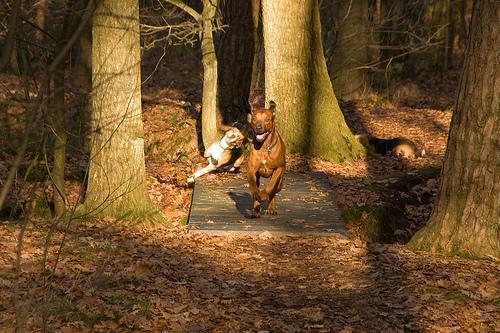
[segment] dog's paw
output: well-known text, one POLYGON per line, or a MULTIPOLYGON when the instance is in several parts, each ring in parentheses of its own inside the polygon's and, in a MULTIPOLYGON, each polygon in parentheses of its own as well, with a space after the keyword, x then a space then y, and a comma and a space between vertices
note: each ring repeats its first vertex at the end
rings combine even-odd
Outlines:
POLYGON ((276 209, 267 209, 267 214, 270 215, 277 215, 277 213, 276 209))
POLYGON ((264 191, 262 189, 259 193, 259 196, 258 201, 263 202, 263 201, 267 201, 269 199, 269 195, 264 191))
POLYGON ((229 171, 231 173, 239 173, 240 168, 238 167, 234 167, 234 166, 230 168, 229 171))
POLYGON ((253 218, 260 218, 261 216, 260 212, 257 212, 253 211, 250 217, 253 218))

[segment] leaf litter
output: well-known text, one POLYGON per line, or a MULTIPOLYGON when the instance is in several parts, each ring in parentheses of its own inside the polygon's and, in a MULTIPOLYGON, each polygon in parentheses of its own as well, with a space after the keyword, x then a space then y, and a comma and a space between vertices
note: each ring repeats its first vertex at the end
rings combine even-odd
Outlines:
MULTIPOLYGON (((173 332, 280 332, 337 332, 341 331, 366 332, 382 331, 437 332, 461 331, 493 332, 498 330, 499 266, 493 262, 417 254, 407 251, 400 245, 370 244, 332 237, 215 236, 187 233, 184 228, 146 227, 131 226, 118 221, 76 222, 69 230, 67 244, 64 248, 54 276, 44 285, 44 274, 37 267, 47 226, 39 226, 26 234, 21 272, 18 279, 13 265, 17 234, 12 232, 11 225, 3 225, 0 231, 0 307, 0 331, 14 332, 15 300, 30 294, 27 328, 31 332, 41 331, 39 325, 43 313, 48 313, 47 324, 53 331, 88 332, 168 331, 173 332)), ((50 246, 48 268, 54 263, 57 246, 50 246)), ((63 233, 59 230, 53 235, 54 245, 62 239, 63 233)))

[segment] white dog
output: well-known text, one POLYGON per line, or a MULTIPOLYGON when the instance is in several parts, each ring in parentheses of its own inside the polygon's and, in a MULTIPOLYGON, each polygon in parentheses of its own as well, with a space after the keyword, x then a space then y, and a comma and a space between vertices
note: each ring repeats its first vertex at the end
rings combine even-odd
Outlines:
MULTIPOLYGON (((243 144, 244 138, 243 134, 236 128, 233 127, 226 132, 224 136, 220 141, 213 144, 205 151, 204 157, 206 157, 209 163, 206 167, 198 170, 187 179, 188 184, 190 185, 194 184, 196 178, 213 171, 229 162, 232 156, 232 150, 236 148, 241 148, 243 144)), ((235 171, 242 163, 244 159, 244 154, 241 154, 235 162, 230 171, 235 171)))

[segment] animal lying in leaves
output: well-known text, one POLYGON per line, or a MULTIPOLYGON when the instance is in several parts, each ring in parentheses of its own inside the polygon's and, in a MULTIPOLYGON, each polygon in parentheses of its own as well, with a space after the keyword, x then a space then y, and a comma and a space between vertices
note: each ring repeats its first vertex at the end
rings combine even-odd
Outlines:
POLYGON ((391 154, 397 157, 401 157, 409 159, 414 158, 420 157, 424 157, 426 153, 425 149, 419 149, 414 142, 408 139, 400 137, 389 139, 378 138, 371 136, 367 134, 359 134, 354 136, 364 147, 376 153, 384 155, 391 154))
MULTIPOLYGON (((236 127, 230 127, 221 140, 213 144, 205 151, 204 156, 208 161, 208 166, 198 170, 186 180, 189 185, 194 184, 196 178, 213 171, 226 164, 231 160, 235 148, 242 148, 244 139, 243 135, 236 127)), ((242 153, 236 160, 230 171, 234 171, 241 166, 245 156, 242 153)))

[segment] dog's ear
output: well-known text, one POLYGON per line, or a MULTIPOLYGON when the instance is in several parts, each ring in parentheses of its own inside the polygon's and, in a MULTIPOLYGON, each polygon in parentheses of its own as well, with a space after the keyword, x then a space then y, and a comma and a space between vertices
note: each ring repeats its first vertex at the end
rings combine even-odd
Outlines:
POLYGON ((243 144, 245 137, 240 133, 237 141, 236 142, 236 147, 241 148, 243 144))
MULTIPOLYGON (((250 123, 251 123, 252 113, 248 113, 247 116, 247 122, 250 123)), ((253 113, 253 108, 252 111, 253 113)))
POLYGON ((275 102, 271 100, 269 103, 269 111, 270 109, 273 113, 274 115, 276 108, 276 104, 275 102))

